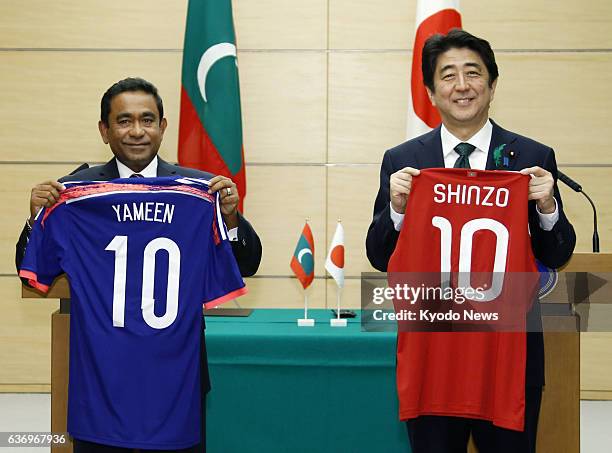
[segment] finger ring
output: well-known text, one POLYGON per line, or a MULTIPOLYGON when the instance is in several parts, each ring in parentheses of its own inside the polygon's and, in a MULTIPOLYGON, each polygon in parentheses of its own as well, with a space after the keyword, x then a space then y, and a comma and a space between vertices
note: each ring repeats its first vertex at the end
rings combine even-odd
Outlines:
POLYGON ((231 188, 227 187, 229 188, 226 188, 227 194, 227 196, 231 196, 232 193, 231 188))

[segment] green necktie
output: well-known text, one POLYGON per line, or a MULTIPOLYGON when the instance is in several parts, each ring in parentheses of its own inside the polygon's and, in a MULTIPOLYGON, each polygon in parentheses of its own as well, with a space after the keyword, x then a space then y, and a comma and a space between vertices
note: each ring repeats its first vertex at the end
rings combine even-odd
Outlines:
POLYGON ((459 157, 454 164, 454 168, 463 168, 470 169, 469 156, 474 150, 475 146, 468 143, 464 143, 462 142, 457 145, 454 149, 459 155, 459 157))

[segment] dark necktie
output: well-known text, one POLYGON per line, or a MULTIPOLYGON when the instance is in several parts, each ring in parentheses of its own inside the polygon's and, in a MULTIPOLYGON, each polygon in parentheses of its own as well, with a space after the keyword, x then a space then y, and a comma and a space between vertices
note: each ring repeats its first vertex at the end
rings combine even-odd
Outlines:
POLYGON ((462 142, 457 145, 454 149, 459 155, 459 157, 454 164, 454 168, 463 168, 470 169, 469 156, 474 150, 475 146, 468 143, 464 143, 462 142))
POLYGON ((144 176, 138 173, 137 173, 130 175, 130 178, 143 178, 144 176))

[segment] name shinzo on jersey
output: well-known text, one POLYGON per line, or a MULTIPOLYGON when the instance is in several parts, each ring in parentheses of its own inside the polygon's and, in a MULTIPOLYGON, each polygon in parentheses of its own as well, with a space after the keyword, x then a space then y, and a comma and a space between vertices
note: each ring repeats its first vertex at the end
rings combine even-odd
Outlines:
POLYGON ((200 341, 203 334, 202 305, 210 307, 245 293, 246 289, 235 261, 220 212, 218 196, 209 194, 206 180, 171 177, 122 179, 106 182, 68 183, 57 204, 41 212, 33 229, 20 272, 35 287, 45 292, 57 276, 65 272, 70 280, 71 301, 68 430, 74 438, 120 447, 144 449, 183 449, 198 443, 201 437, 200 341))
MULTIPOLYGON (((454 169, 426 169, 414 178, 403 227, 388 267, 389 273, 468 273, 495 273, 494 278, 512 273, 534 276, 537 283, 537 271, 528 230, 528 176, 513 172, 454 169)), ((400 418, 404 420, 424 415, 454 416, 490 420, 494 425, 515 430, 524 430, 526 350, 526 331, 490 331, 446 331, 430 332, 400 331, 398 335, 397 356, 397 385, 400 404, 400 418)), ((524 310, 517 313, 523 317, 530 304, 531 290, 523 285, 506 285, 501 293, 490 294, 491 298, 500 297, 524 310)))

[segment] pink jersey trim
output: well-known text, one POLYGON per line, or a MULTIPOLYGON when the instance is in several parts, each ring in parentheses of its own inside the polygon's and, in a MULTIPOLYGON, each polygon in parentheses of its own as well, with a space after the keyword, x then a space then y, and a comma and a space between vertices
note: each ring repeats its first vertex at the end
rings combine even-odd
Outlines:
POLYGON ((246 286, 222 296, 211 301, 206 302, 203 304, 204 308, 209 309, 221 304, 227 301, 243 295, 248 292, 246 286))
POLYGON ((20 277, 27 278, 30 285, 35 288, 42 292, 47 293, 49 290, 49 286, 38 282, 36 273, 26 270, 20 270, 19 275, 20 277))
POLYGON ((107 182, 102 182, 84 186, 77 186, 69 187, 60 194, 60 197, 56 204, 45 210, 43 215, 42 222, 43 226, 47 217, 59 206, 71 200, 76 200, 82 197, 88 197, 97 194, 107 194, 120 193, 124 191, 133 192, 147 192, 164 191, 168 190, 196 195, 214 204, 216 198, 203 189, 190 186, 169 186, 128 183, 123 184, 107 182))

